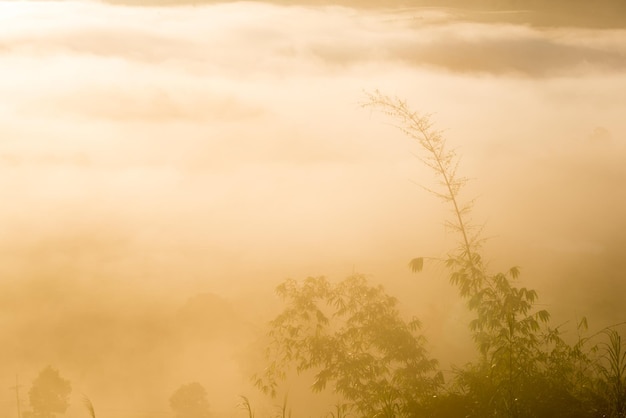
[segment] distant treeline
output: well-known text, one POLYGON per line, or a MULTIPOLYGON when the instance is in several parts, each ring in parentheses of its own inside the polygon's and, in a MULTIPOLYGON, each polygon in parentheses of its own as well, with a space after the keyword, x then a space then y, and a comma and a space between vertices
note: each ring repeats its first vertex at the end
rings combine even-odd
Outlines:
MULTIPOLYGON (((525 23, 541 25, 564 25, 598 27, 626 27, 626 0, 599 0, 592 2, 585 0, 553 0, 549 1, 539 0, 258 0, 261 2, 284 5, 308 5, 315 6, 334 5, 358 8, 387 8, 436 7, 456 8, 477 11, 526 11, 525 23)), ((115 4, 154 6, 197 5, 235 2, 241 0, 103 0, 115 4)))

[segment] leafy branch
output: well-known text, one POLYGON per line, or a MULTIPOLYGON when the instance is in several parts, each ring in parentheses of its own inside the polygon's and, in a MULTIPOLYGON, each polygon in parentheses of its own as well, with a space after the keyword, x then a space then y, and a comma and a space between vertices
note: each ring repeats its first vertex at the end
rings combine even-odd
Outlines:
MULTIPOLYGON (((459 248, 447 261, 448 267, 462 267, 457 275, 451 277, 452 282, 459 287, 462 296, 472 295, 482 287, 486 275, 485 270, 479 251, 482 240, 480 236, 480 228, 469 220, 469 215, 473 206, 473 201, 462 203, 460 196, 461 192, 468 182, 467 178, 459 175, 458 170, 460 161, 454 149, 449 148, 441 130, 435 129, 429 115, 421 115, 411 109, 406 101, 384 95, 378 91, 367 93, 367 101, 361 105, 366 108, 372 108, 396 120, 395 126, 410 138, 416 141, 425 153, 417 156, 425 165, 433 170, 443 191, 438 191, 422 186, 427 190, 445 202, 451 205, 453 213, 453 219, 446 222, 446 226, 460 235, 461 239, 459 248)), ((422 271, 424 257, 419 257, 412 259, 408 266, 415 272, 422 271)))

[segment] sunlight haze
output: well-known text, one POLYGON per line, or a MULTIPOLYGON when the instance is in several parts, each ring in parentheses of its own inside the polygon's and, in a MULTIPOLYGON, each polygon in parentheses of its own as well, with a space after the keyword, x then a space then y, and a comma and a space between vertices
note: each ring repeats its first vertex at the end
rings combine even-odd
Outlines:
MULTIPOLYGON (((473 354, 467 312, 441 266, 433 263, 417 276, 406 265, 417 256, 445 258, 457 237, 443 226, 451 214, 446 204, 426 190, 439 187, 435 175, 416 158, 422 151, 382 114, 362 106, 373 91, 400 98, 432 120, 461 158, 459 172, 470 179, 463 199, 476 199, 472 220, 484 225, 485 252, 496 271, 521 266, 523 284, 536 289, 557 323, 587 315, 592 330, 623 321, 626 191, 626 30, 618 25, 543 25, 517 18, 493 18, 452 7, 357 7, 353 4, 286 5, 257 2, 194 3, 171 7, 130 2, 0 0, 0 218, 0 322, 3 332, 0 416, 16 417, 15 374, 19 375, 23 408, 28 409, 28 388, 41 369, 50 364, 72 381, 72 400, 65 417, 85 417, 81 394, 91 397, 98 416, 121 417, 173 416, 167 400, 177 387, 196 380, 206 388, 213 417, 246 416, 237 406, 241 394, 259 403, 259 416, 269 415, 275 402, 262 399, 248 379, 260 364, 262 327, 282 308, 273 291, 282 280, 321 276, 337 281, 360 272, 398 298, 403 312, 420 317, 431 352, 445 365, 466 363, 473 354)), ((308 416, 309 409, 297 406, 301 395, 293 389, 294 416, 308 416)), ((325 405, 309 411, 316 417, 329 410, 325 405)))

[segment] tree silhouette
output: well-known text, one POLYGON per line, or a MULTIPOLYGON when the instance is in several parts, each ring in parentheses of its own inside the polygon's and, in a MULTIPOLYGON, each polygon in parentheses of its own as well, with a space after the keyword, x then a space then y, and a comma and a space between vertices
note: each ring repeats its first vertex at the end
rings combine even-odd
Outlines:
MULTIPOLYGON (((421 336, 415 334, 417 323, 403 321, 398 315, 395 299, 385 293, 382 288, 369 286, 362 276, 354 276, 334 285, 323 278, 310 278, 300 283, 289 279, 276 289, 287 305, 281 314, 271 322, 267 353, 270 363, 256 382, 259 388, 274 395, 279 382, 284 380, 290 369, 315 372, 314 391, 319 391, 330 385, 347 400, 354 411, 365 417, 474 417, 544 418, 551 417, 588 418, 600 416, 626 418, 626 348, 615 327, 626 323, 615 324, 585 338, 587 319, 577 322, 578 340, 570 344, 564 339, 562 325, 551 327, 549 311, 537 307, 537 291, 520 285, 520 269, 514 266, 505 272, 492 273, 483 255, 481 227, 471 221, 472 202, 461 196, 467 179, 458 174, 459 159, 454 150, 448 147, 442 132, 434 128, 429 118, 412 111, 405 101, 376 92, 368 95, 365 105, 390 116, 404 134, 416 141, 421 151, 417 157, 435 173, 439 187, 430 191, 450 207, 452 215, 445 225, 458 236, 457 244, 444 259, 434 259, 447 267, 451 284, 457 288, 472 317, 468 325, 477 349, 478 358, 462 367, 454 367, 454 379, 445 387, 436 363, 427 356, 421 336), (593 344, 592 339, 604 335, 609 342, 593 344)), ((414 272, 422 271, 426 257, 419 257, 408 262, 414 272)))
POLYGON ((32 408, 32 418, 51 418, 66 411, 69 405, 69 396, 71 393, 71 384, 69 380, 63 379, 60 375, 58 370, 50 366, 42 370, 34 381, 29 393, 30 404, 32 408))
MULTIPOLYGON (((378 110, 392 118, 400 130, 419 145, 421 152, 418 156, 424 164, 432 169, 439 181, 439 189, 430 191, 452 208, 452 217, 445 225, 458 235, 458 245, 450 251, 444 262, 450 273, 450 281, 457 289, 474 316, 469 325, 480 356, 478 360, 456 370, 455 393, 449 399, 461 405, 462 416, 483 417, 548 417, 555 416, 584 417, 597 416, 598 404, 589 388, 594 381, 610 382, 608 386, 613 394, 608 403, 618 414, 622 411, 623 389, 622 383, 626 372, 626 356, 622 354, 618 333, 612 332, 608 353, 609 367, 603 369, 605 376, 592 375, 590 366, 593 347, 586 353, 583 347, 590 338, 581 338, 572 346, 563 341, 561 327, 549 328, 550 313, 536 308, 537 291, 518 286, 520 271, 516 266, 504 273, 490 273, 482 255, 481 227, 471 222, 472 200, 465 204, 460 196, 468 180, 458 174, 459 159, 454 150, 448 147, 442 132, 434 128, 428 116, 421 115, 411 110, 405 101, 386 96, 377 91, 369 95, 364 106, 378 110)), ((409 265, 414 272, 423 268, 424 257, 412 259, 409 265)), ((579 331, 587 326, 585 320, 578 325, 579 331)))
POLYGON ((362 275, 355 275, 335 284, 322 277, 311 277, 301 282, 287 280, 277 287, 277 293, 286 303, 286 308, 270 324, 270 342, 267 352, 269 364, 261 375, 255 377, 255 383, 263 392, 276 395, 277 387, 285 378, 289 370, 294 369, 298 372, 312 371, 316 374, 311 390, 318 392, 329 386, 349 402, 342 411, 352 408, 363 416, 394 417, 415 416, 441 387, 443 380, 436 361, 428 356, 424 337, 417 333, 420 326, 419 320, 404 321, 398 312, 396 299, 386 294, 382 287, 369 285, 362 275))
POLYGON ((210 409, 205 388, 200 383, 194 382, 180 386, 170 397, 170 405, 176 416, 176 418, 206 418, 210 416, 210 409))

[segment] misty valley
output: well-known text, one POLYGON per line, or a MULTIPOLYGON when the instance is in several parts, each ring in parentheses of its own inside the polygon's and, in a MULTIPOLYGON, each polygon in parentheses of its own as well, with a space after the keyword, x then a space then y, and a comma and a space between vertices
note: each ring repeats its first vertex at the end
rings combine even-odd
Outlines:
POLYGON ((626 10, 622 2, 449 0, 264 2, 163 0, 0 0, 0 219, 0 320, 4 343, 0 347, 0 416, 21 418, 406 417, 452 418, 463 417, 626 417, 626 282, 623 269, 626 256, 626 10))

